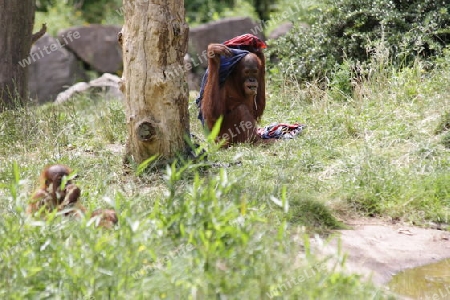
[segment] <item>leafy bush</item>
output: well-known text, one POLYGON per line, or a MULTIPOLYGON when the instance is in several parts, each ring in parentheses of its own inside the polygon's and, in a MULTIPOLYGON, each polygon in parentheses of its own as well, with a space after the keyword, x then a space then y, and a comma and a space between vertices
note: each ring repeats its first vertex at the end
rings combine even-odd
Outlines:
POLYGON ((121 0, 66 0, 62 1, 52 0, 38 0, 36 4, 37 10, 39 12, 49 12, 52 8, 57 7, 62 5, 69 7, 74 11, 80 11, 83 17, 83 19, 89 23, 101 23, 115 10, 120 8, 123 4, 121 0))
MULTIPOLYGON (((118 24, 122 24, 123 20, 124 8, 122 0, 66 0, 62 1, 52 0, 38 0, 36 4, 38 19, 38 25, 42 24, 41 19, 45 22, 49 18, 48 24, 52 25, 57 21, 61 22, 55 24, 60 26, 49 26, 49 28, 56 28, 60 29, 64 27, 72 26, 75 19, 79 23, 118 24)), ((253 1, 243 0, 229 0, 223 1, 211 0, 207 1, 191 0, 185 2, 186 18, 189 23, 194 24, 204 23, 225 17, 238 16, 249 16, 257 18, 256 10, 266 16, 268 15, 270 7, 267 3, 268 0, 257 0, 253 1)), ((136 4, 145 4, 149 2, 148 0, 138 0, 136 4)), ((54 29, 55 33, 59 30, 54 29)))
POLYGON ((185 1, 186 17, 188 22, 199 23, 204 23, 214 19, 217 19, 218 15, 225 11, 227 7, 228 8, 234 6, 234 0, 218 1, 208 0, 210 1, 196 0, 192 0, 188 1, 185 1))
POLYGON ((312 25, 307 29, 301 24, 296 24, 292 30, 285 36, 276 41, 272 42, 270 55, 279 57, 278 68, 287 71, 289 75, 299 80, 310 80, 329 76, 336 65, 340 65, 345 59, 362 63, 368 60, 381 42, 387 50, 390 58, 396 64, 409 64, 418 56, 426 58, 439 55, 450 41, 450 5, 447 1, 419 0, 412 1, 402 0, 324 0, 321 5, 309 7, 310 16, 306 22, 312 25))
POLYGON ((84 21, 82 18, 82 15, 80 11, 76 11, 73 6, 62 1, 47 7, 45 11, 41 10, 38 10, 35 15, 34 32, 38 31, 44 23, 47 24, 47 32, 53 36, 57 36, 57 34, 60 30, 74 26, 82 25, 84 21))
POLYGON ((341 272, 345 260, 340 253, 338 259, 317 259, 312 255, 308 236, 303 238, 304 254, 299 256, 298 244, 291 239, 285 223, 275 224, 261 216, 261 212, 247 205, 242 196, 242 191, 235 188, 239 179, 229 175, 224 169, 207 177, 201 177, 198 171, 203 166, 188 163, 178 168, 175 163, 168 167, 164 177, 166 188, 165 196, 153 200, 151 209, 144 211, 136 211, 135 204, 146 200, 137 194, 129 200, 119 192, 111 202, 119 213, 119 225, 112 231, 95 230, 89 222, 64 219, 52 214, 44 221, 29 222, 24 216, 22 204, 26 201, 18 163, 13 163, 12 172, 5 184, 0 184, 0 190, 7 195, 4 200, 9 208, 0 221, 0 233, 6 238, 0 239, 0 294, 7 295, 12 299, 42 298, 95 299, 192 299, 272 299, 336 299, 336 294, 341 299, 389 299, 375 288, 360 281, 359 275, 347 275, 341 272), (194 177, 188 183, 185 177, 194 177))

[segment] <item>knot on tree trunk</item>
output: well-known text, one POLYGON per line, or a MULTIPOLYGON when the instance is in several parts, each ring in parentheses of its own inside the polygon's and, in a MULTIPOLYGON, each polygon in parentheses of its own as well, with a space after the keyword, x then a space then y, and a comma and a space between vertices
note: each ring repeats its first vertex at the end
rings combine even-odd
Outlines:
POLYGON ((118 34, 118 42, 121 47, 123 44, 123 36, 122 29, 118 34))
POLYGON ((145 142, 149 142, 155 138, 157 133, 157 129, 153 122, 147 120, 141 122, 137 124, 136 129, 136 134, 140 141, 145 142))
POLYGON ((171 26, 173 26, 173 32, 175 36, 179 36, 181 33, 181 29, 179 25, 180 24, 175 23, 171 26))

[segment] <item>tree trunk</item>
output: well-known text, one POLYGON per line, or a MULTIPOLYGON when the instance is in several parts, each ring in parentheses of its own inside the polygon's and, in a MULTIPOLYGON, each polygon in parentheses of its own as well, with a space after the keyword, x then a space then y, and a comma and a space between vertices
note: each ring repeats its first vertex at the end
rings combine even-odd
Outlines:
POLYGON ((12 108, 21 105, 25 103, 28 95, 28 69, 26 65, 23 67, 18 63, 28 57, 30 53, 32 42, 32 31, 34 22, 35 0, 22 0, 18 1, 6 0, 0 0, 0 112, 7 108, 12 108))
POLYGON ((187 50, 188 32, 188 27, 185 22, 184 1, 174 0, 124 0, 124 25, 119 37, 119 41, 122 45, 124 66, 121 88, 125 95, 126 101, 126 119, 128 131, 128 139, 126 147, 126 160, 130 159, 139 164, 154 155, 158 155, 166 161, 174 158, 178 154, 186 152, 187 146, 185 138, 189 133, 188 98, 188 88, 183 63, 185 54, 187 50))
POLYGON ((270 14, 270 6, 272 1, 268 0, 255 0, 254 2, 254 6, 257 13, 260 19, 260 20, 265 21, 269 20, 270 14))

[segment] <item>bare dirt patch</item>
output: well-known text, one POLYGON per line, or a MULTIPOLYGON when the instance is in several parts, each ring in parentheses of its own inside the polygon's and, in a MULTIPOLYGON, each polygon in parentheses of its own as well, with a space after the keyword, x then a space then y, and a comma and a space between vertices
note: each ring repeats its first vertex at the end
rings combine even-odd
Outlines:
POLYGON ((394 224, 378 219, 358 219, 346 223, 353 228, 349 230, 338 230, 329 243, 322 244, 316 240, 311 241, 313 247, 323 254, 327 255, 339 253, 337 239, 340 238, 341 244, 341 252, 348 255, 345 269, 350 272, 360 274, 365 278, 370 280, 377 285, 384 285, 398 272, 406 269, 428 264, 450 257, 450 232, 441 230, 422 228, 400 224, 394 224))

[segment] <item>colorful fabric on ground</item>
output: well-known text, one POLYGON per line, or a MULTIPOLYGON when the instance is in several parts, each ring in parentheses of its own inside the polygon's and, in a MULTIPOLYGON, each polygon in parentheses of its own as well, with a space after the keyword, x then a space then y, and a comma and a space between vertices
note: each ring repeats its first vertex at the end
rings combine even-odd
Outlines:
POLYGON ((266 126, 263 128, 257 128, 257 132, 260 137, 264 139, 268 139, 272 138, 279 139, 291 139, 302 133, 302 132, 306 125, 297 123, 292 124, 280 123, 273 123, 270 125, 266 126))

